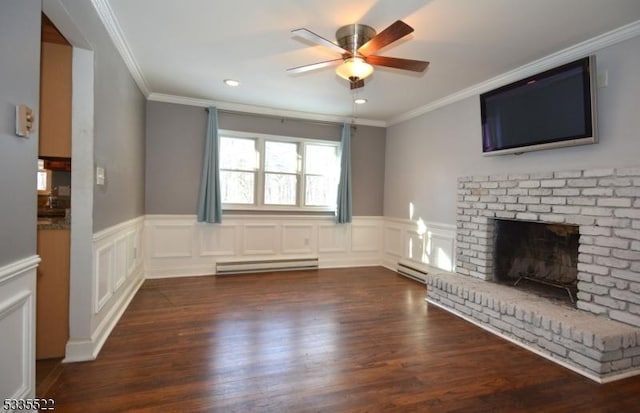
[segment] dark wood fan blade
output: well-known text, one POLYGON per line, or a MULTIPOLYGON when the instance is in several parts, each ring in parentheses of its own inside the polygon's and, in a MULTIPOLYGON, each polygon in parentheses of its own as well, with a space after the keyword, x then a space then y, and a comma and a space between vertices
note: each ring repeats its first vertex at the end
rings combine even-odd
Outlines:
POLYGON ((320 36, 314 33, 309 30, 304 28, 299 28, 301 29, 292 30, 293 34, 300 37, 319 45, 326 47, 341 54, 347 53, 347 54, 351 55, 351 52, 320 36))
POLYGON ((350 88, 351 90, 359 88, 364 87, 364 79, 358 79, 360 80, 352 81, 350 83, 350 88))
POLYGON ((369 56, 385 46, 409 34, 415 30, 401 20, 397 20, 358 49, 358 53, 359 53, 365 56, 369 56))
POLYGON ((430 62, 424 61, 380 56, 369 56, 365 59, 369 64, 374 65, 389 67, 406 70, 417 72, 423 72, 428 66, 430 62))
POLYGON ((344 60, 341 58, 335 59, 316 63, 287 69, 287 72, 292 73, 301 73, 318 69, 333 65, 341 62, 344 60))

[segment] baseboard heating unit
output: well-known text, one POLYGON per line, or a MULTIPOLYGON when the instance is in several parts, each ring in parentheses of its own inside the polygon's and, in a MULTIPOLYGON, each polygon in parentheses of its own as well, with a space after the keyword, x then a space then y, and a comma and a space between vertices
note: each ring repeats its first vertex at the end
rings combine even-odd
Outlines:
POLYGON ((400 261, 397 263, 397 267, 396 271, 400 274, 404 276, 420 282, 426 284, 426 277, 428 273, 427 267, 414 262, 406 261, 400 261))
POLYGON ((280 270, 293 270, 314 269, 318 268, 318 257, 309 257, 307 258, 285 259, 259 260, 231 261, 221 261, 216 263, 216 274, 228 274, 273 271, 280 270))

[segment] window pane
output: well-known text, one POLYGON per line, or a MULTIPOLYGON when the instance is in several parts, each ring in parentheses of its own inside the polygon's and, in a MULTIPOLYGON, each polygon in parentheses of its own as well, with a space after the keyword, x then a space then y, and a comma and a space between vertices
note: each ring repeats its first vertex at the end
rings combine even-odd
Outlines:
POLYGON ((219 142, 220 146, 220 164, 222 169, 254 170, 256 166, 256 158, 255 140, 251 139, 221 137, 219 142))
POLYGON ((296 205, 297 179, 297 175, 265 173, 265 204, 276 205, 296 205))
POLYGON ((220 178, 222 203, 249 204, 254 204, 254 185, 255 173, 250 172, 220 171, 220 178))
POLYGON ((320 175, 337 175, 336 170, 338 168, 337 161, 337 149, 335 146, 307 144, 305 148, 305 161, 306 173, 320 175))
POLYGON ((337 198, 337 188, 336 181, 326 176, 311 176, 307 175, 305 178, 305 205, 310 206, 335 206, 337 198))
POLYGON ((296 143, 276 142, 267 141, 265 144, 265 170, 271 172, 281 172, 296 173, 298 170, 298 146, 296 143))

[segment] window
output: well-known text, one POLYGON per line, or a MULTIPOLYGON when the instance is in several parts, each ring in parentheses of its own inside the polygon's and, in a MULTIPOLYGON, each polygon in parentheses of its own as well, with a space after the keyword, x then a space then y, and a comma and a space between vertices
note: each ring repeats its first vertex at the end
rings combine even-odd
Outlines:
POLYGON ((335 206, 339 173, 339 161, 338 156, 339 142, 272 136, 220 131, 220 178, 222 202, 225 209, 277 209, 334 210, 335 206))

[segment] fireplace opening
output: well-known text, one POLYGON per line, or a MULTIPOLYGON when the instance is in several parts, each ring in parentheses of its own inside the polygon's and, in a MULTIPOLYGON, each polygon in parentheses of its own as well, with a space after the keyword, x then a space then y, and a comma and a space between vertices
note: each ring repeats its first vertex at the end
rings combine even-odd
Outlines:
POLYGON ((494 220, 494 255, 495 281, 504 284, 519 288, 546 298, 575 307, 577 288, 577 273, 579 234, 578 226, 573 225, 542 223, 525 221, 494 220))

